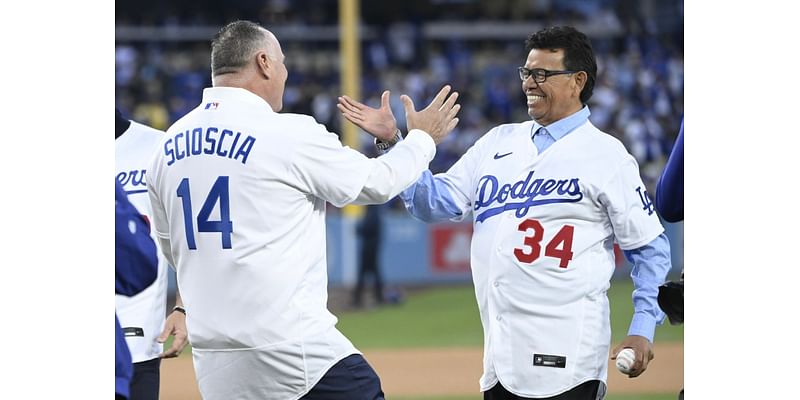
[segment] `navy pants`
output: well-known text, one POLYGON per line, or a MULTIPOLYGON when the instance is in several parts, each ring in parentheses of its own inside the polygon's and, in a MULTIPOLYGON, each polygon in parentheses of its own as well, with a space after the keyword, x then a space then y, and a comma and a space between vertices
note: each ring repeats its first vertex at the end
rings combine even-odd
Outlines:
POLYGON ((354 354, 345 358, 330 368, 320 381, 301 399, 306 400, 384 400, 384 395, 382 391, 379 378, 373 369, 360 354, 354 354))
POLYGON ((362 306, 362 293, 365 287, 367 275, 371 275, 374 279, 374 295, 376 303, 384 303, 383 290, 383 282, 380 270, 378 266, 378 259, 380 242, 374 238, 365 238, 362 245, 359 263, 359 269, 356 286, 354 291, 353 306, 362 306))
POLYGON ((160 357, 150 360, 133 364, 133 376, 130 385, 130 400, 159 400, 160 370, 160 357))
MULTIPOLYGON (((583 383, 561 394, 555 396, 536 400, 596 400, 599 388, 600 381, 596 380, 592 380, 583 383)), ((509 392, 498 382, 493 388, 488 391, 484 392, 484 400, 523 400, 528 398, 517 396, 509 392)))

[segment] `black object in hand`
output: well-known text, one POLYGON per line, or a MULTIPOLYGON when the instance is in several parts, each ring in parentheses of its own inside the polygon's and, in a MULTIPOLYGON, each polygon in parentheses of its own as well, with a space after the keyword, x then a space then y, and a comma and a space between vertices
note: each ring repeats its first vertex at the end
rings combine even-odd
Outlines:
POLYGON ((675 325, 683 323, 684 315, 683 311, 684 299, 684 282, 682 277, 679 282, 671 281, 667 282, 659 287, 659 291, 657 299, 659 307, 662 309, 667 316, 671 324, 675 325))

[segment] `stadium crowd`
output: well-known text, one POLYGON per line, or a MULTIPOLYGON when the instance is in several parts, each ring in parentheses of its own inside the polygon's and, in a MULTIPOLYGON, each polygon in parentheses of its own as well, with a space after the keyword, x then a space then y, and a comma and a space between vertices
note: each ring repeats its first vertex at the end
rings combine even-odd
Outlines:
MULTIPOLYGON (((368 105, 377 106, 383 89, 392 90, 392 107, 400 127, 406 126, 399 94, 409 94, 417 104, 423 104, 446 82, 460 92, 460 124, 448 140, 440 145, 430 169, 434 172, 444 171, 482 135, 500 123, 529 120, 516 68, 525 62, 524 37, 511 38, 500 35, 481 38, 431 34, 430 22, 455 21, 456 31, 476 22, 537 21, 546 25, 569 24, 598 26, 591 38, 598 58, 598 80, 590 102, 591 120, 598 128, 620 138, 639 162, 645 183, 651 195, 678 131, 683 113, 683 59, 682 4, 664 6, 652 1, 634 2, 626 0, 564 1, 498 1, 486 2, 444 0, 428 2, 362 2, 362 23, 370 29, 372 38, 362 40, 362 97, 368 105)), ((163 130, 198 104, 203 88, 210 86, 209 39, 203 40, 153 41, 130 40, 118 37, 115 50, 117 107, 129 118, 163 130)), ((199 11, 188 13, 175 1, 169 10, 159 6, 134 8, 124 1, 117 3, 117 26, 219 26, 234 18, 256 19, 266 26, 336 26, 336 1, 316 2, 314 8, 306 1, 235 1, 239 6, 218 10, 212 5, 190 8, 199 11), (136 12, 147 8, 148 14, 136 12)), ((282 111, 310 114, 334 132, 341 132, 342 121, 336 109, 336 99, 340 94, 338 40, 324 39, 281 39, 289 74, 282 111)), ((371 145, 370 136, 363 134, 364 145, 371 145)))

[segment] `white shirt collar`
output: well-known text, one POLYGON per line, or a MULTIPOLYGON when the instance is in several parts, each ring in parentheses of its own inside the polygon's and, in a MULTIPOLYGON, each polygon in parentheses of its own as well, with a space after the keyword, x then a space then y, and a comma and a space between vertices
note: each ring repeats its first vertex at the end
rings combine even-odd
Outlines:
POLYGON ((203 89, 203 102, 204 104, 227 100, 242 101, 257 107, 264 107, 270 112, 274 112, 271 106, 263 99, 247 89, 235 87, 211 87, 203 89))

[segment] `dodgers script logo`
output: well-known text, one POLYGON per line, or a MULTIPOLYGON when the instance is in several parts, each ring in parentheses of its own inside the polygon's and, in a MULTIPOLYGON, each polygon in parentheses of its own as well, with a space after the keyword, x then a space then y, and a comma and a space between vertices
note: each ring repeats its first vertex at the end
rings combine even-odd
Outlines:
POLYGON ((127 194, 142 193, 147 192, 145 177, 147 171, 143 169, 141 170, 134 170, 126 172, 124 171, 117 174, 116 178, 127 194))
POLYGON ((565 179, 561 180, 537 178, 533 179, 534 171, 530 171, 525 179, 512 184, 505 184, 500 186, 496 177, 492 175, 486 175, 479 179, 476 193, 477 197, 475 202, 476 222, 482 222, 489 218, 507 211, 516 210, 516 217, 524 217, 531 207, 548 204, 559 203, 568 203, 579 202, 583 197, 580 187, 578 178, 565 179), (517 202, 505 202, 518 199, 523 201, 517 202), (482 212, 478 213, 480 209, 486 209, 482 212))

